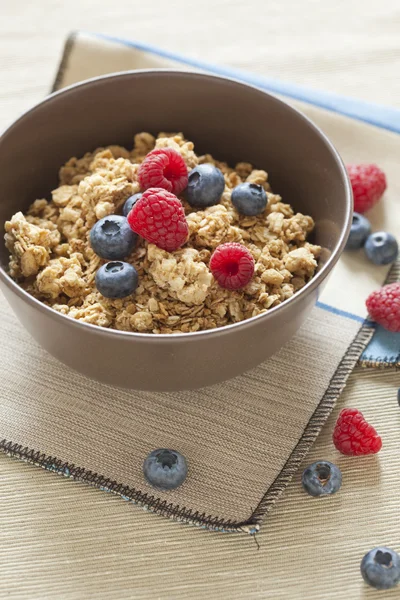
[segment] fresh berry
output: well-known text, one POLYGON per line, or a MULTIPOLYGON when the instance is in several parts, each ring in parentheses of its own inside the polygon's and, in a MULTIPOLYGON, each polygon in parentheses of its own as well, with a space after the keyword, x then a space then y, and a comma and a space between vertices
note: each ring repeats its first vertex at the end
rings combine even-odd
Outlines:
POLYGON ((385 232, 377 232, 370 235, 367 239, 365 245, 365 252, 369 260, 370 260, 377 265, 385 265, 394 262, 398 254, 398 244, 395 238, 392 234, 385 232))
POLYGON ((99 220, 92 228, 90 232, 90 241, 93 251, 99 256, 104 259, 111 260, 119 260, 124 258, 131 253, 136 243, 137 235, 131 229, 125 217, 113 214, 99 220))
POLYGON ((400 406, 400 387, 397 391, 397 398, 399 406, 400 406))
POLYGON ((330 495, 335 493, 340 489, 342 482, 342 475, 340 469, 332 463, 327 461, 318 461, 308 466, 304 471, 302 477, 302 484, 306 492, 312 496, 330 495))
POLYGON ((361 412, 356 409, 343 409, 339 415, 333 434, 333 442, 335 446, 342 454, 355 456, 378 453, 382 446, 382 442, 374 427, 368 424, 361 412))
POLYGON ((221 170, 211 164, 201 164, 190 171, 188 178, 188 186, 186 192, 186 197, 189 204, 195 207, 208 207, 219 203, 220 199, 225 187, 225 180, 221 170))
POLYGON ((385 191, 387 186, 386 177, 384 173, 380 168, 373 164, 352 164, 347 166, 348 173, 352 187, 354 202, 354 210, 359 213, 363 213, 371 208, 379 201, 385 191))
POLYGON ((360 248, 364 246, 365 241, 371 232, 371 225, 366 217, 358 213, 354 213, 353 216, 352 223, 348 240, 346 246, 346 250, 355 250, 360 248))
POLYGON ((142 196, 134 205, 128 216, 128 222, 132 230, 148 241, 169 252, 177 249, 186 242, 188 235, 188 227, 183 207, 179 199, 173 194, 161 188, 150 188, 144 192, 142 196))
POLYGON ((400 581, 400 557, 398 553, 391 549, 386 547, 377 547, 367 553, 363 558, 360 567, 361 573, 364 580, 367 584, 379 590, 394 588, 400 581))
POLYGON ((150 484, 155 487, 162 490, 169 490, 177 488, 183 483, 186 478, 188 470, 186 459, 178 451, 167 449, 158 449, 151 452, 146 458, 143 465, 143 470, 145 477, 150 484))
POLYGON ((386 329, 390 331, 400 333, 400 282, 394 282, 396 283, 388 284, 370 294, 366 301, 366 304, 370 317, 386 329))
POLYGON ((156 187, 164 189, 175 194, 179 194, 186 188, 188 181, 188 172, 187 167, 182 157, 176 150, 167 147, 153 150, 146 156, 139 168, 138 174, 139 182, 143 190, 156 187))
POLYGON ((240 184, 233 189, 231 196, 232 203, 238 212, 241 214, 249 216, 254 216, 261 213, 265 210, 267 202, 267 196, 265 190, 261 185, 253 183, 247 182, 240 184))
POLYGON ((250 281, 254 272, 254 260, 248 249, 243 244, 233 242, 222 244, 216 248, 211 257, 209 265, 212 273, 220 286, 226 289, 235 290, 245 287, 250 281))
POLYGON ((128 198, 125 203, 123 207, 123 214, 126 218, 127 217, 133 206, 142 195, 142 193, 136 193, 128 198))
POLYGON ((104 297, 114 299, 123 298, 132 294, 138 286, 138 275, 136 270, 131 264, 120 261, 113 261, 105 264, 99 268, 96 274, 95 279, 96 286, 98 290, 104 297))

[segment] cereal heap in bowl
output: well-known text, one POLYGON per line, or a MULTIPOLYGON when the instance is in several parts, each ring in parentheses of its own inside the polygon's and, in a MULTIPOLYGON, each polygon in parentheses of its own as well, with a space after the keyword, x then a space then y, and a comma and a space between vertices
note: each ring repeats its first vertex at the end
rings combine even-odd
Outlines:
POLYGON ((266 171, 254 169, 250 163, 240 162, 233 169, 209 155, 196 156, 192 142, 185 140, 182 134, 160 133, 157 138, 148 133, 136 134, 132 152, 118 145, 101 148, 80 158, 71 158, 59 171, 60 186, 52 192, 52 200, 37 199, 25 214, 18 212, 5 225, 5 241, 10 254, 9 273, 31 295, 60 313, 83 322, 124 331, 161 334, 193 332, 221 327, 264 313, 292 296, 314 276, 321 248, 306 241, 314 226, 313 217, 297 213, 276 194, 272 193, 266 171))

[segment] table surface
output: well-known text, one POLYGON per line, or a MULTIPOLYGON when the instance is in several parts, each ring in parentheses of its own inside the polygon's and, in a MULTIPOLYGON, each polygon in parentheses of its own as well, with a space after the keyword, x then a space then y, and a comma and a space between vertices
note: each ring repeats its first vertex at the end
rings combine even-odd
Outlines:
MULTIPOLYGON (((285 516, 299 511, 298 475, 258 536, 259 552, 253 539, 242 536, 214 534, 176 524, 124 504, 116 498, 80 484, 76 484, 0 455, 1 492, 0 499, 0 598, 173 598, 247 598, 370 599, 383 597, 360 584, 352 566, 358 549, 353 539, 358 525, 365 527, 361 510, 355 522, 342 527, 334 539, 324 539, 322 523, 300 519, 291 533, 291 544, 281 545, 280 536, 285 529, 285 516), (324 562, 328 547, 335 560, 324 562)), ((108 0, 72 0, 68 2, 15 0, 3 7, 0 22, 0 52, 2 79, 0 90, 0 127, 5 125, 48 92, 52 82, 65 37, 71 30, 84 29, 138 40, 200 59, 220 63, 330 91, 400 107, 400 9, 396 0, 380 2, 369 0, 341 0, 328 4, 318 0, 278 2, 226 0, 206 0, 193 7, 185 0, 143 2, 123 0, 111 4, 108 0)), ((397 372, 355 370, 342 399, 350 405, 368 393, 373 401, 392 402, 400 379, 397 372)), ((399 549, 399 539, 393 541, 389 525, 379 515, 380 528, 371 523, 371 544, 390 541, 399 549)), ((399 592, 389 592, 384 598, 396 598, 399 592)), ((326 518, 336 518, 328 509, 326 518)))

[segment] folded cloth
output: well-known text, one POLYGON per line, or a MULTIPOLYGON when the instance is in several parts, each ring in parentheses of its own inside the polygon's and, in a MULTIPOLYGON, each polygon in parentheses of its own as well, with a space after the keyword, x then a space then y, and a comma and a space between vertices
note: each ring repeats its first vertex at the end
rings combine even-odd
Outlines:
MULTIPOLYGON (((19 326, 2 299, 0 333, 3 340, 0 373, 3 383, 3 401, 0 410, 0 448, 6 453, 70 478, 84 481, 165 516, 216 530, 256 532, 263 518, 284 489, 324 424, 360 355, 374 332, 374 325, 365 318, 365 297, 388 277, 388 267, 372 267, 359 252, 345 255, 333 274, 310 317, 295 337, 279 353, 251 372, 223 384, 191 392, 160 394, 121 390, 97 383, 71 371, 41 350, 19 326), (174 447, 185 455, 189 464, 189 476, 182 487, 170 492, 156 492, 143 478, 142 463, 147 453, 157 447, 174 447)), ((374 227, 398 231, 399 217, 395 210, 396 195, 400 193, 396 160, 400 147, 399 135, 305 104, 293 103, 303 110, 330 136, 346 160, 378 162, 388 174, 390 189, 384 202, 369 214, 374 227)), ((189 68, 188 60, 183 65, 178 58, 124 42, 90 34, 76 34, 69 39, 56 82, 57 88, 94 76, 118 70, 160 67, 189 68)), ((197 63, 194 68, 205 68, 197 63)))

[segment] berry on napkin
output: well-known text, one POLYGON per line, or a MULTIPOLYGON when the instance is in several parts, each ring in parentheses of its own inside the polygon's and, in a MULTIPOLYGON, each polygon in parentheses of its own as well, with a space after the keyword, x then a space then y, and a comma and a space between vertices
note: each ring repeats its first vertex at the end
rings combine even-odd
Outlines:
POLYGON ((370 294, 366 301, 366 305, 371 318, 387 330, 399 333, 400 331, 400 282, 396 282, 391 284, 386 285, 370 294))
POLYGON ((374 428, 364 418, 361 412, 356 409, 349 408, 342 410, 337 420, 333 434, 333 442, 335 446, 342 454, 354 456, 372 454, 378 453, 382 446, 382 440, 374 428))
POLYGON ((373 207, 380 199, 385 191, 387 186, 386 177, 383 171, 377 166, 373 164, 349 164, 347 168, 348 173, 352 187, 354 200, 354 211, 358 213, 363 213, 373 207))

